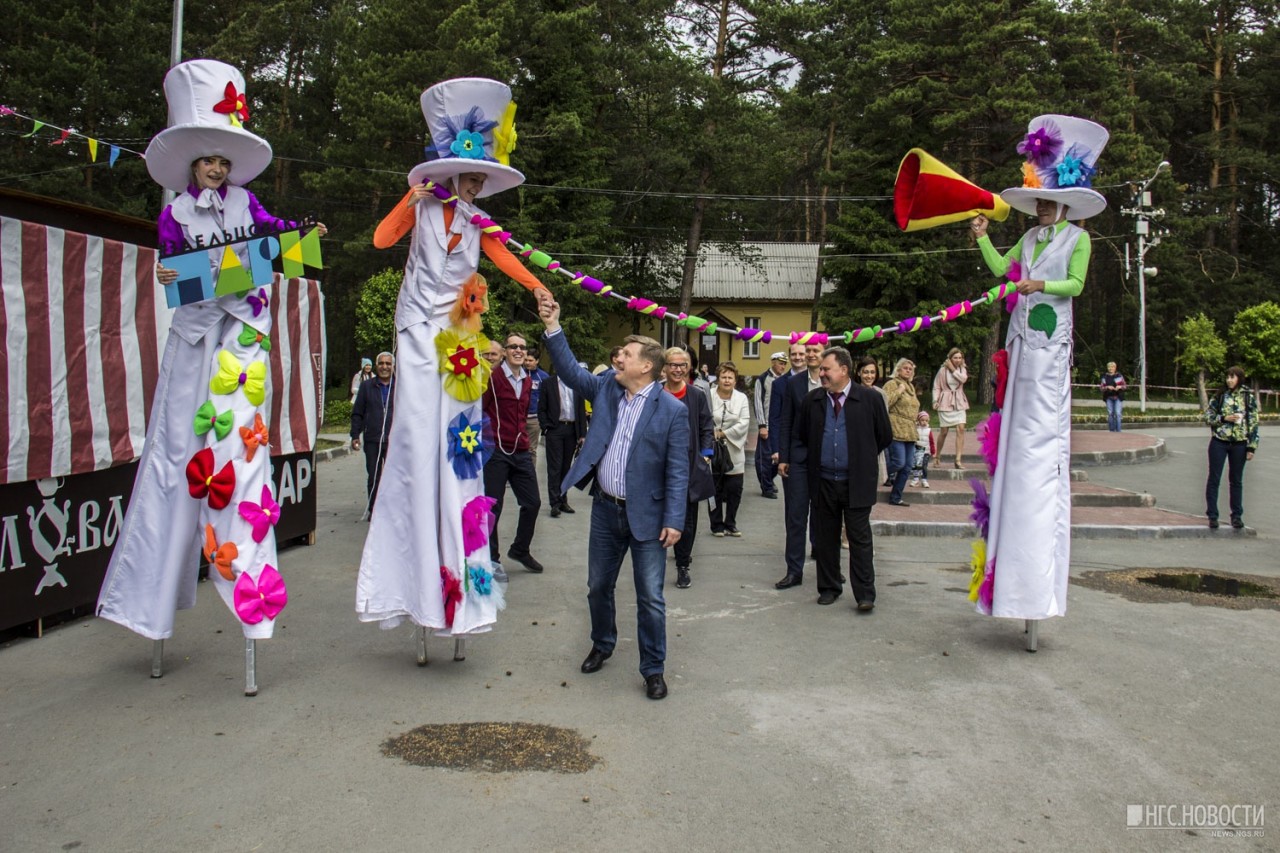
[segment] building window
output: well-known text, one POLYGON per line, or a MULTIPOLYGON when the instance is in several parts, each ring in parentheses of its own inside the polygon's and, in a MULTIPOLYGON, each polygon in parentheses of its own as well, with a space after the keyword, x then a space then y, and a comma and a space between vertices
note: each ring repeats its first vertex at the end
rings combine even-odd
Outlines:
MULTIPOLYGON (((743 359, 756 359, 760 358, 760 346, 758 341, 745 341, 743 344, 743 359)), ((746 316, 743 324, 745 327, 760 328, 761 317, 746 316)))

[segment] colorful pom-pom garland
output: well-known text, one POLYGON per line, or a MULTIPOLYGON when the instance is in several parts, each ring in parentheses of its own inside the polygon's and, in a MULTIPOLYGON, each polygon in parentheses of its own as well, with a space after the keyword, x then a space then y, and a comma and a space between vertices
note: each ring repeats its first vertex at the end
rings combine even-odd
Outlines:
MULTIPOLYGON (((623 301, 629 309, 657 319, 671 320, 678 325, 703 334, 723 333, 742 341, 769 344, 776 338, 787 338, 793 344, 797 343, 827 346, 834 342, 851 343, 866 343, 894 333, 903 334, 930 329, 936 323, 951 322, 972 313, 977 308, 1016 294, 1016 283, 1007 281, 994 286, 974 300, 964 300, 946 307, 935 315, 909 317, 890 325, 863 327, 839 333, 811 331, 791 332, 789 336, 781 336, 769 330, 746 327, 737 329, 720 327, 717 323, 667 308, 647 299, 619 294, 609 285, 599 279, 579 271, 570 271, 546 251, 516 240, 495 221, 474 212, 469 221, 484 233, 509 246, 528 263, 569 278, 572 283, 597 296, 610 296, 623 301)), ((461 199, 448 188, 429 180, 423 184, 442 204, 456 206, 461 199)))

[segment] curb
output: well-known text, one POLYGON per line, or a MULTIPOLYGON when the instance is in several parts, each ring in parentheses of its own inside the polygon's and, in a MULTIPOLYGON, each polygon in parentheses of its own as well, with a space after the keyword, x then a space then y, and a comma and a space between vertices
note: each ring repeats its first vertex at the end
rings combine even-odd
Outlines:
POLYGON ((1094 467, 1148 463, 1163 458, 1167 452, 1164 440, 1158 438, 1153 446, 1122 450, 1100 451, 1088 451, 1072 453, 1070 458, 1072 466, 1094 467))
MULTIPOLYGON (((1071 526, 1072 539, 1203 539, 1218 536, 1257 536, 1256 528, 1246 527, 1240 531, 1230 529, 1214 531, 1203 525, 1104 525, 1084 524, 1071 526)), ((949 538, 976 538, 976 531, 971 523, 948 522, 871 521, 873 535, 890 537, 899 536, 949 538)))

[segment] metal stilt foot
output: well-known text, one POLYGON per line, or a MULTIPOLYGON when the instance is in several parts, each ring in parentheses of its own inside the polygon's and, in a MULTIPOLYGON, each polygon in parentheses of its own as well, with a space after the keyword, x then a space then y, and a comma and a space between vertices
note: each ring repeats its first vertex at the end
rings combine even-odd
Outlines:
POLYGON ((153 645, 151 669, 151 677, 156 679, 163 677, 163 649, 164 641, 162 639, 153 641, 153 645))
POLYGON ((453 659, 455 661, 465 661, 465 646, 466 642, 464 638, 455 638, 454 654, 453 659))
POLYGON ((1038 648, 1038 630, 1039 620, 1026 620, 1025 624, 1026 626, 1025 632, 1027 636, 1026 641, 1026 651, 1033 653, 1037 652, 1038 648))
POLYGON ((256 640, 252 639, 246 639, 245 650, 245 695, 250 697, 256 696, 258 692, 258 688, 256 680, 256 640))
POLYGON ((417 666, 428 666, 427 643, 427 628, 421 625, 416 632, 417 654, 417 666))

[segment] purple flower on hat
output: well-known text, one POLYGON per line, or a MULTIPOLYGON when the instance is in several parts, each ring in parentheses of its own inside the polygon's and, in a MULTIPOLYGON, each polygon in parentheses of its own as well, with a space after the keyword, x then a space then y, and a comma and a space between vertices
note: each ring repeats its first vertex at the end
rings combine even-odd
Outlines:
POLYGON ((1062 161, 1056 168, 1057 187, 1091 187, 1091 178, 1096 174, 1096 169, 1086 164, 1082 157, 1088 153, 1078 151, 1076 145, 1072 147, 1063 157, 1062 161))
POLYGON ((1055 123, 1047 120, 1044 125, 1033 132, 1029 133, 1017 146, 1018 153, 1024 154, 1029 162, 1041 167, 1046 167, 1052 164, 1062 146, 1063 142, 1061 135, 1055 123))

